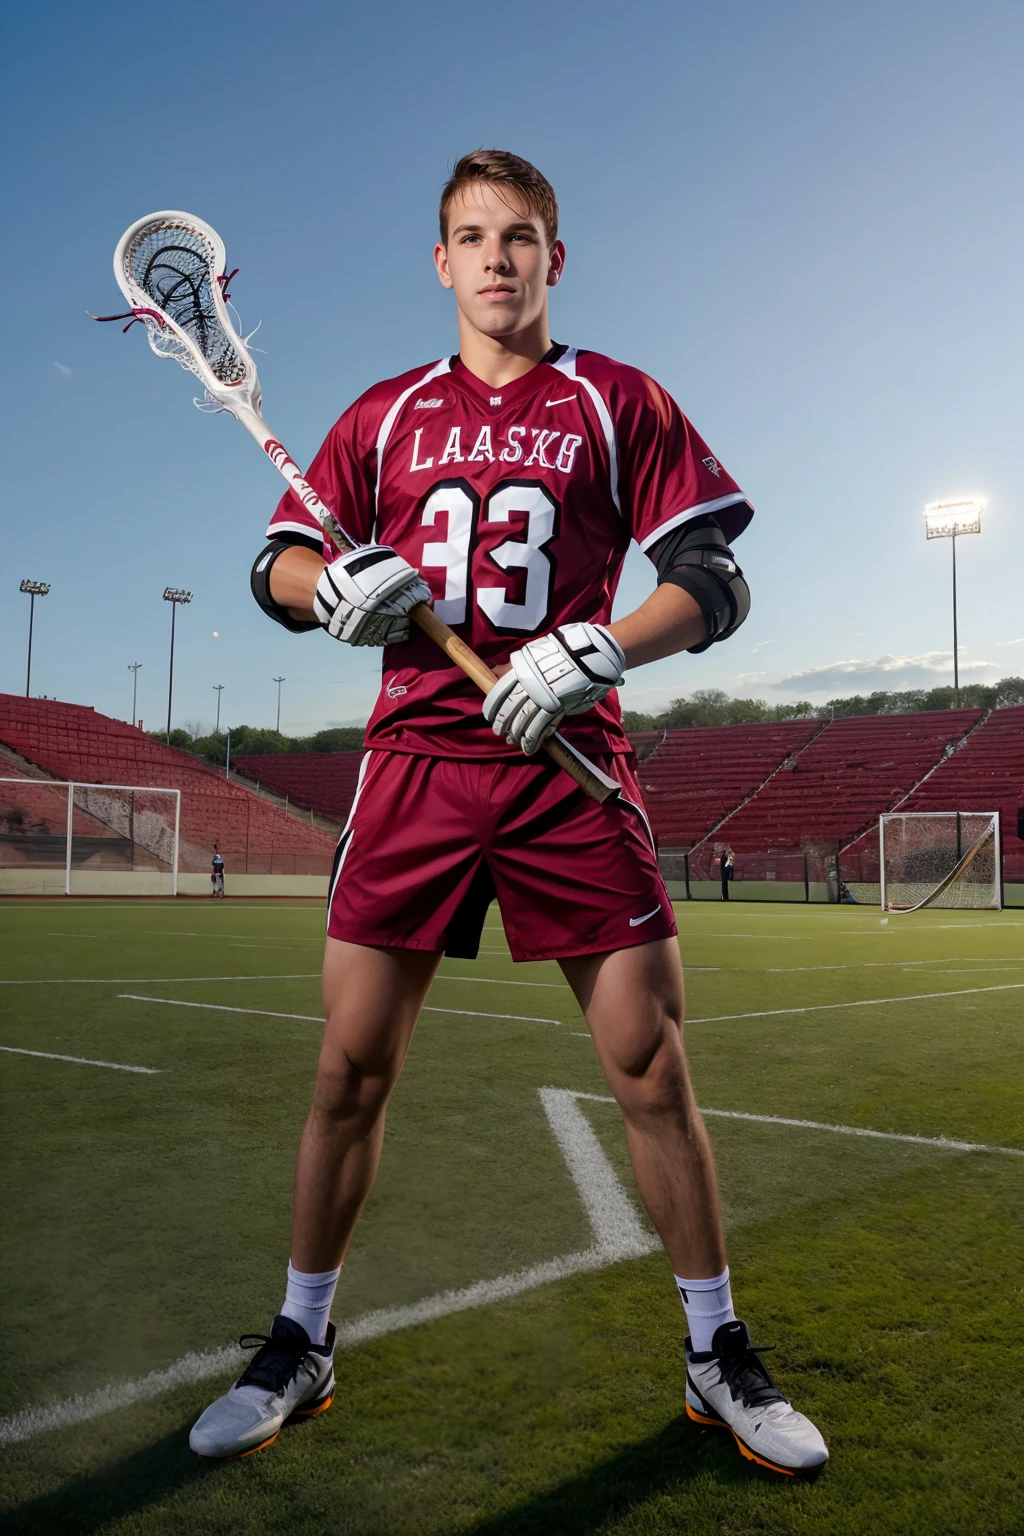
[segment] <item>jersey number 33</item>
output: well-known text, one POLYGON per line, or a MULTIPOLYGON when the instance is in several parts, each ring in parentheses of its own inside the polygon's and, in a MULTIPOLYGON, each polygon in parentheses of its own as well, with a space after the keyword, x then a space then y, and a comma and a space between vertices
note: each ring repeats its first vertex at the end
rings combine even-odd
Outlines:
POLYGON ((464 624, 472 601, 498 633, 534 634, 548 622, 555 566, 549 548, 557 532, 559 507, 547 486, 536 480, 504 481, 482 498, 464 479, 441 481, 427 494, 420 517, 424 530, 437 529, 444 537, 433 538, 427 532, 419 564, 427 576, 440 567, 444 572, 443 596, 434 601, 435 613, 450 626, 464 624), (493 536, 505 524, 510 535, 488 549, 486 559, 494 566, 494 583, 485 583, 478 575, 471 591, 470 568, 474 546, 485 532, 493 536))

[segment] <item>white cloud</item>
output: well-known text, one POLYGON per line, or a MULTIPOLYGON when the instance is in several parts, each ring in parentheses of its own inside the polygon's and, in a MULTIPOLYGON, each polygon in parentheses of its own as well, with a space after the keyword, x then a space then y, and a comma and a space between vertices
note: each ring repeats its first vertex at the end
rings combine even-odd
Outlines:
POLYGON ((752 684, 756 684, 767 675, 764 671, 748 672, 736 674, 736 682, 742 685, 752 684))
POLYGON ((1006 647, 1020 644, 1024 644, 1024 637, 1019 637, 1014 639, 1002 642, 994 642, 994 647, 1006 647))
MULTIPOLYGON (((841 661, 796 672, 772 684, 773 689, 799 690, 803 693, 850 693, 878 688, 895 691, 920 686, 936 686, 952 681, 952 652, 933 651, 912 656, 897 657, 888 653, 872 661, 855 659, 841 661)), ((989 661, 961 661, 959 670, 962 681, 981 681, 980 674, 990 672, 995 665, 989 661)))
POLYGON ((60 375, 69 377, 72 376, 72 369, 58 361, 53 361, 53 367, 60 375))

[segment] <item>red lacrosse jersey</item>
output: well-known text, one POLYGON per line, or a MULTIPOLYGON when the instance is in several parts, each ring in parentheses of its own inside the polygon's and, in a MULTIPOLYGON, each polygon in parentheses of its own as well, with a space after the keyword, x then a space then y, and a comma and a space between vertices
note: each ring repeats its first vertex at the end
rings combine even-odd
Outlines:
MULTIPOLYGON (((492 389, 455 356, 373 386, 348 409, 331 431, 308 471, 308 481, 353 539, 390 545, 422 572, 433 592, 435 612, 492 668, 529 640, 571 620, 608 623, 625 553, 633 538, 645 551, 690 518, 713 513, 731 542, 754 515, 748 500, 664 390, 640 371, 593 352, 556 346, 544 361, 510 384, 492 389)), ((384 649, 381 691, 367 729, 366 746, 445 757, 518 758, 521 750, 498 739, 482 717, 480 690, 414 625, 409 641, 384 649)), ((591 711, 564 721, 563 735, 582 752, 629 751, 615 690, 591 711)), ((334 558, 315 520, 288 490, 271 521, 267 536, 308 544, 334 558)))

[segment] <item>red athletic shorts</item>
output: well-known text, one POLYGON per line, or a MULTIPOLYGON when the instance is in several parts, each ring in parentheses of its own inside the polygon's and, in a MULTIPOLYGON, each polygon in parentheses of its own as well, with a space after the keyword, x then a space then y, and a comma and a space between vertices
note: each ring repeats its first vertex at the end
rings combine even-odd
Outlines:
POLYGON ((355 799, 338 847, 329 893, 328 935, 333 938, 363 945, 445 952, 452 957, 476 958, 486 909, 497 896, 513 960, 539 960, 610 951, 676 934, 674 915, 658 866, 631 757, 608 754, 595 762, 623 785, 623 795, 598 805, 546 756, 510 762, 453 760, 376 750, 364 757, 355 799))

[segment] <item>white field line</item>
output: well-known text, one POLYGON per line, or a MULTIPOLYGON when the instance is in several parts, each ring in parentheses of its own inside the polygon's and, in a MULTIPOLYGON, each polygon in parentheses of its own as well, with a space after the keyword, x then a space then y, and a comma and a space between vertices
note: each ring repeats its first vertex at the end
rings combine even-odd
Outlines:
MULTIPOLYGON (((226 1005, 144 996, 133 994, 118 994, 119 999, 188 1007, 213 1011, 224 1011, 241 1014, 324 1023, 323 1014, 313 1016, 226 1005)), ((561 1021, 533 1016, 523 1016, 468 1010, 426 1006, 421 1011, 505 1020, 545 1023, 561 1027, 561 1021)))
POLYGON ((986 965, 980 964, 969 967, 959 967, 953 968, 941 967, 931 974, 936 975, 946 974, 957 975, 976 975, 1004 971, 1020 970, 1024 962, 1015 962, 1008 964, 1000 964, 986 965))
MULTIPOLYGON (((865 1138, 878 1139, 931 1147, 946 1151, 994 1153, 1016 1157, 1024 1157, 1024 1149, 959 1141, 941 1137, 935 1138, 818 1122, 802 1119, 723 1110, 700 1107, 699 1112, 702 1116, 734 1119, 743 1121, 813 1130, 865 1138)), ((575 1093, 574 1098, 612 1104, 616 1102, 612 1096, 586 1093, 575 1093)))
POLYGON ((756 968, 748 968, 755 971, 761 969, 763 974, 773 974, 822 971, 841 969, 899 968, 909 969, 925 966, 934 966, 971 963, 981 966, 990 962, 998 964, 1006 963, 1024 965, 1024 959, 1019 960, 1015 957, 937 957, 923 960, 907 960, 887 962, 857 962, 807 966, 756 968))
POLYGON ((146 1075, 159 1075, 161 1069, 153 1069, 140 1066, 114 1063, 62 1054, 45 1052, 9 1046, 0 1046, 0 1050, 5 1052, 93 1066, 146 1075))
POLYGON ((208 976, 181 976, 157 978, 65 978, 9 979, 0 980, 0 985, 47 985, 51 984, 72 985, 92 984, 103 985, 136 984, 179 984, 197 982, 211 982, 297 979, 320 979, 321 971, 312 973, 258 974, 243 974, 208 976))
MULTIPOLYGON (((376 1310, 338 1328, 337 1345, 345 1349, 448 1315, 500 1302, 554 1281, 654 1251, 660 1244, 645 1231, 599 1142, 574 1101, 581 1096, 568 1090, 542 1089, 541 1097, 545 1113, 591 1222, 595 1242, 588 1248, 460 1289, 446 1291, 412 1304, 376 1310)), ((22 1411, 0 1421, 0 1444, 16 1444, 45 1431, 67 1428, 182 1386, 234 1372, 244 1357, 237 1348, 230 1346, 201 1353, 190 1353, 163 1370, 22 1411)))
POLYGON ((730 1021, 776 1016, 791 1015, 839 1009, 905 1003, 921 1000, 930 1000, 1010 990, 1024 989, 1024 982, 986 986, 883 998, 869 999, 749 1012, 729 1015, 693 1017, 686 1020, 689 1024, 730 1021))
POLYGON ((970 1143, 952 1140, 944 1137, 933 1138, 907 1134, 882 1132, 871 1129, 829 1124, 787 1117, 757 1115, 743 1112, 708 1109, 701 1109, 702 1115, 769 1124, 774 1124, 859 1137, 901 1142, 951 1151, 996 1153, 1024 1159, 1024 1150, 996 1145, 970 1143))

